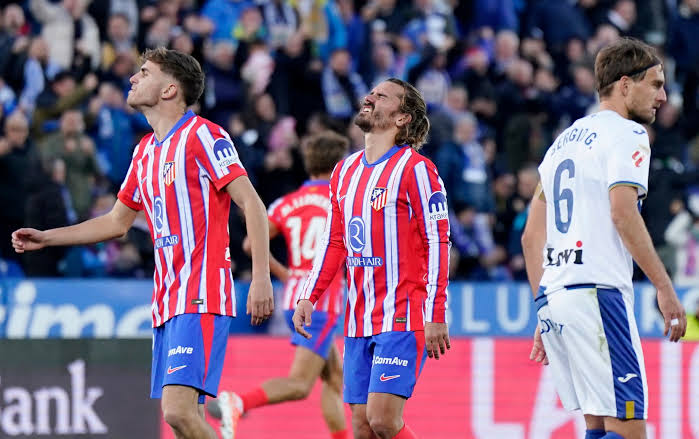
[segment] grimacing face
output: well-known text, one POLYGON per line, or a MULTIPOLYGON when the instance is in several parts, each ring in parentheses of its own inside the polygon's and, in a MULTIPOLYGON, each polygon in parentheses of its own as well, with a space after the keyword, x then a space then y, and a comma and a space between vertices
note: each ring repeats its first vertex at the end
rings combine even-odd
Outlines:
POLYGON ((150 61, 147 61, 142 65, 141 69, 130 78, 131 88, 128 93, 127 100, 127 104, 136 109, 146 108, 155 106, 159 101, 162 91, 168 84, 165 76, 158 65, 150 61))
POLYGON ((643 124, 650 124, 654 122, 658 108, 667 100, 667 96, 664 87, 665 80, 662 65, 657 65, 647 70, 643 79, 637 82, 630 80, 631 87, 626 98, 626 103, 630 120, 643 124))
POLYGON ((363 104, 355 118, 354 122, 363 132, 370 132, 374 129, 382 130, 386 130, 395 125, 399 115, 399 110, 402 96, 404 92, 403 87, 392 82, 384 81, 377 85, 364 99, 363 104))

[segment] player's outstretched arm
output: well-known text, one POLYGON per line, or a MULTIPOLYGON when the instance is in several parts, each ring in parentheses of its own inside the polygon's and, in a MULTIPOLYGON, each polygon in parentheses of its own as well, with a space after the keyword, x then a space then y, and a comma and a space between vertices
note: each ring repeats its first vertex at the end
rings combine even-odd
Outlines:
POLYGON ((685 334, 687 323, 685 311, 680 302, 669 277, 653 246, 652 241, 637 207, 638 193, 636 187, 620 185, 612 188, 609 193, 612 220, 624 244, 636 262, 656 288, 659 307, 665 322, 664 336, 670 333, 670 341, 677 342, 685 334))
POLYGON ((543 249, 546 244, 546 203, 542 195, 541 185, 539 186, 530 204, 526 224, 521 239, 522 246, 528 280, 534 297, 536 298, 537 293, 543 273, 543 249))
POLYGON ((311 322, 311 315, 313 311, 313 303, 309 300, 305 299, 301 299, 297 304, 292 320, 296 331, 307 339, 311 339, 311 334, 307 332, 304 328, 304 326, 310 326, 311 322))
POLYGON ((91 244, 123 236, 131 226, 137 214, 136 210, 130 209, 118 199, 110 212, 106 214, 75 225, 42 231, 31 228, 21 228, 12 233, 12 244, 17 253, 38 250, 50 246, 78 245, 91 244))
POLYGON ((252 254, 252 279, 249 290, 247 302, 247 314, 251 314, 251 323, 256 326, 272 315, 274 307, 273 296, 269 267, 269 237, 267 216, 265 208, 247 176, 240 176, 226 186, 226 190, 233 200, 243 211, 252 254))

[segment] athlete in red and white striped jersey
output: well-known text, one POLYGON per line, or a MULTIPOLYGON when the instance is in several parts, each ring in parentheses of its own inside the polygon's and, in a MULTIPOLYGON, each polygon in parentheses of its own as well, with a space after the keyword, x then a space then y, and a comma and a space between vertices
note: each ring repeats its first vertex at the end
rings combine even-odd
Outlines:
POLYGON ((113 208, 109 213, 73 226, 48 230, 20 229, 13 233, 13 245, 17 252, 36 250, 47 246, 89 244, 119 237, 125 234, 141 209, 145 210, 155 247, 156 271, 154 275, 153 314, 153 349, 151 398, 160 398, 164 419, 181 438, 215 437, 215 432, 200 414, 199 404, 203 404, 207 395, 216 397, 224 359, 230 324, 234 313, 227 227, 231 199, 243 210, 251 243, 254 276, 248 294, 247 309, 253 324, 259 324, 273 313, 273 302, 269 268, 269 242, 264 207, 246 175, 229 138, 221 128, 187 111, 200 98, 206 77, 194 57, 172 50, 159 48, 146 51, 141 69, 129 79, 132 85, 126 102, 143 113, 154 132, 140 142, 134 153, 130 169, 113 208))
POLYGON ((231 198, 223 189, 228 183, 246 174, 228 134, 219 126, 189 111, 173 127, 163 142, 159 142, 154 134, 146 135, 134 150, 132 162, 118 195, 119 200, 134 210, 144 210, 155 246, 154 291, 152 305, 153 326, 157 327, 174 316, 185 313, 207 313, 235 316, 235 299, 230 266, 229 240, 227 214, 230 208, 231 198))
POLYGON ((429 127, 424 100, 413 86, 399 79, 392 78, 377 85, 365 99, 354 123, 365 132, 365 149, 340 162, 334 169, 330 182, 331 206, 321 248, 316 257, 294 316, 295 330, 307 337, 311 336, 303 327, 310 325, 313 307, 343 264, 347 267, 348 296, 345 323, 344 384, 344 401, 351 404, 355 438, 384 437, 406 439, 416 437, 402 421, 404 402, 411 396, 426 355, 437 358, 449 348, 446 314, 449 250, 449 224, 446 194, 435 165, 417 152, 425 140, 429 127))
MULTIPOLYGON (((321 240, 330 206, 329 193, 329 183, 327 179, 314 179, 306 182, 299 189, 280 198, 270 205, 268 209, 268 217, 271 225, 270 236, 281 232, 287 244, 287 254, 288 276, 286 280, 282 305, 285 310, 295 310, 297 302, 301 297, 304 282, 311 269, 318 244, 321 240)), ((343 271, 338 271, 336 275, 331 281, 326 292, 315 304, 315 310, 337 315, 341 312, 343 296, 343 271)))

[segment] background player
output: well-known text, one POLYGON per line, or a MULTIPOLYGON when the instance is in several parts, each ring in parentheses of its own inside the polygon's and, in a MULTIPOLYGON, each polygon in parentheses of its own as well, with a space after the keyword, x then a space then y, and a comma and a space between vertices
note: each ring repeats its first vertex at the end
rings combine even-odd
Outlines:
POLYGON ((145 115, 154 132, 144 137, 134 150, 132 162, 112 210, 107 214, 73 226, 43 231, 25 228, 15 231, 12 236, 13 247, 20 253, 50 246, 90 244, 123 236, 131 226, 139 210, 145 210, 156 251, 152 310, 154 331, 151 398, 162 397, 163 416, 178 438, 217 438, 215 432, 204 420, 203 405, 205 395, 216 397, 231 319, 235 314, 235 300, 230 265, 228 219, 231 199, 243 210, 252 247, 253 271, 247 306, 253 324, 260 324, 274 310, 269 270, 269 245, 264 206, 252 186, 227 133, 220 127, 186 110, 199 99, 204 87, 204 75, 198 62, 192 56, 161 48, 144 52, 141 70, 132 76, 127 102, 145 115))
POLYGON ((405 403, 412 393, 427 354, 436 358, 449 347, 446 313, 448 274, 449 224, 445 189, 435 166, 417 152, 425 141, 429 127, 424 99, 413 86, 401 80, 392 78, 377 85, 366 98, 354 123, 365 132, 365 148, 337 164, 330 181, 331 208, 321 246, 293 318, 296 331, 307 337, 311 336, 303 327, 311 325, 313 308, 344 263, 348 271, 348 302, 345 320, 344 375, 344 400, 351 405, 354 438, 415 438, 414 434, 404 423, 402 417, 405 403))
POLYGON ((317 303, 312 326, 305 329, 313 336, 308 340, 294 331, 291 318, 302 291, 303 282, 311 269, 316 250, 324 229, 330 204, 328 196, 330 174, 337 162, 347 154, 349 139, 330 131, 325 131, 305 139, 302 145, 304 164, 310 180, 297 190, 280 198, 270 205, 268 211, 270 238, 280 233, 284 236, 288 251, 288 269, 271 256, 271 272, 285 283, 283 304, 288 322, 294 334, 290 342, 296 346, 295 355, 288 376, 267 380, 255 389, 239 396, 235 393, 221 392, 219 398, 208 403, 209 412, 222 417, 222 431, 230 438, 243 412, 265 405, 303 399, 309 395, 318 377, 322 379, 321 405, 323 416, 333 439, 346 439, 348 435, 341 396, 342 386, 342 374, 341 357, 333 341, 342 304, 344 287, 341 270, 336 275, 323 298, 317 303))
POLYGON ((646 197, 650 157, 649 138, 643 124, 652 124, 657 110, 666 99, 662 64, 652 48, 637 40, 624 38, 600 50, 595 63, 596 83, 601 102, 599 112, 577 120, 556 139, 547 152, 539 168, 543 187, 532 200, 529 217, 522 239, 528 275, 533 291, 539 291, 536 300, 539 322, 531 358, 551 365, 561 401, 568 410, 581 409, 585 416, 588 439, 609 438, 641 439, 646 437, 647 388, 643 355, 633 311, 633 258, 656 287, 659 306, 665 320, 665 334, 670 333, 670 340, 676 342, 685 332, 686 318, 671 282, 655 251, 639 210, 639 199, 646 197))

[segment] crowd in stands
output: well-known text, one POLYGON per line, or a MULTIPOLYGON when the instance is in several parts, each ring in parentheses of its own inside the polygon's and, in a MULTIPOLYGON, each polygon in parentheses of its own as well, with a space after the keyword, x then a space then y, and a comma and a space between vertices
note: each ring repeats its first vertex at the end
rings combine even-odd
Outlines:
MULTIPOLYGON (((11 252, 10 232, 22 226, 46 229, 75 223, 109 211, 128 166, 135 143, 151 129, 144 118, 124 103, 130 77, 140 65, 139 54, 147 48, 166 46, 194 55, 206 72, 206 89, 195 111, 229 131, 252 181, 266 205, 306 180, 297 145, 303 136, 328 128, 349 136, 354 150, 362 149, 363 133, 351 122, 363 97, 379 81, 394 76, 414 83, 426 98, 432 128, 422 153, 434 160, 444 180, 450 204, 453 248, 450 267, 452 279, 487 280, 524 280, 525 275, 520 236, 527 217, 527 205, 538 183, 537 165, 549 144, 566 125, 594 110, 598 104, 592 64, 598 48, 622 36, 638 37, 658 48, 663 60, 668 100, 649 129, 652 148, 650 192, 642 207, 651 235, 676 282, 699 285, 699 0, 226 0, 28 0, 0 3, 0 258, 30 276, 151 276, 154 250, 144 216, 139 216, 131 231, 120 240, 92 246, 48 249, 20 256, 11 252)), ((245 278, 250 265, 241 249, 242 219, 234 206, 230 221, 234 276, 245 278)), ((283 259, 280 242, 273 249, 283 259)))

